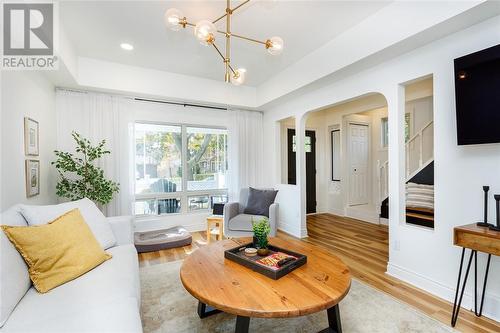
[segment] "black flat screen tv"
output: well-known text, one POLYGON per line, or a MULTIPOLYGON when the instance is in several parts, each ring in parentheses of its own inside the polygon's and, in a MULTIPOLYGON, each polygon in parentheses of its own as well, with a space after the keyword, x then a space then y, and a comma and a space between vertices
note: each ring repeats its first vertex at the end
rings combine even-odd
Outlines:
POLYGON ((455 91, 458 145, 464 145, 494 143, 500 142, 500 44, 456 59, 454 60, 455 78, 455 91))

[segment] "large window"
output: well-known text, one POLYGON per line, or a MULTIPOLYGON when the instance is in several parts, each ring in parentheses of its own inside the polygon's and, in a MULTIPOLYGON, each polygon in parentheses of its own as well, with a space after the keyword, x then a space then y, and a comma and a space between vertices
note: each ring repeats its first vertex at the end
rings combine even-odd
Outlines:
POLYGON ((214 202, 220 202, 222 197, 227 201, 226 179, 227 163, 227 131, 223 129, 156 124, 135 123, 135 190, 136 198, 134 206, 136 215, 158 215, 205 210, 209 210, 214 202))
POLYGON ((187 127, 187 174, 187 187, 189 191, 201 190, 220 189, 226 188, 225 177, 227 166, 226 152, 227 142, 227 137, 226 130, 216 129, 187 127))

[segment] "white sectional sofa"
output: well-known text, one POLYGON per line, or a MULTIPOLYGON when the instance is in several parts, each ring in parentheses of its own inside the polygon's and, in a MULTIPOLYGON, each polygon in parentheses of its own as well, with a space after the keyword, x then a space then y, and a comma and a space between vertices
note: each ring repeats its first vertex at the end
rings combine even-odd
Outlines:
MULTIPOLYGON (((1 230, 0 233, 0 332, 142 332, 140 313, 140 285, 137 253, 133 243, 133 222, 131 217, 104 218, 103 223, 108 223, 112 231, 113 245, 105 250, 114 257, 89 272, 44 294, 38 293, 31 284, 26 265, 22 258, 1 230)), ((23 206, 17 205, 1 214, 0 223, 6 225, 28 225, 21 212, 23 206)), ((61 205, 54 205, 60 209, 61 205)), ((85 212, 81 211, 85 218, 85 212)))

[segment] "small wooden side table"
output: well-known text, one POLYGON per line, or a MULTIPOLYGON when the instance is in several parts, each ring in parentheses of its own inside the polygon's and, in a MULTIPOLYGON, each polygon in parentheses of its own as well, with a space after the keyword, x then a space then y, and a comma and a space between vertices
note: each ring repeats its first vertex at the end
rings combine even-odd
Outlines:
POLYGON ((491 257, 493 255, 500 256, 500 231, 491 230, 487 227, 481 227, 474 224, 469 224, 454 228, 454 245, 462 247, 462 251, 456 291, 453 308, 451 323, 453 328, 457 321, 464 292, 472 261, 474 259, 475 274, 474 285, 474 312, 476 316, 480 317, 482 313, 484 299, 488 276, 491 257), (480 305, 478 312, 477 305, 477 260, 478 252, 482 252, 487 254, 487 261, 480 305), (466 269, 461 291, 460 286, 462 271, 464 265, 465 249, 471 250, 466 269))
POLYGON ((206 222, 207 220, 207 228, 206 233, 207 243, 210 244, 211 240, 211 236, 214 235, 216 236, 216 240, 222 240, 223 238, 223 217, 221 216, 208 216, 206 222))

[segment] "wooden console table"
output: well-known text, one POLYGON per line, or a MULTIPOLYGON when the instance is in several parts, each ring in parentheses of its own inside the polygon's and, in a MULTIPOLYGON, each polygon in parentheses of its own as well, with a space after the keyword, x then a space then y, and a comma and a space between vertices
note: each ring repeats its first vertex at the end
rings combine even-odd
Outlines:
POLYGON ((474 311, 476 316, 480 317, 482 314, 483 305, 489 270, 491 255, 500 256, 500 232, 491 230, 487 227, 480 227, 475 224, 469 224, 454 228, 454 245, 462 247, 462 251, 459 271, 451 321, 451 325, 454 327, 457 321, 466 284, 472 261, 474 259, 475 274, 474 281, 474 311), (482 252, 488 254, 483 286, 480 307, 478 312, 477 308, 477 252, 482 252), (461 290, 460 292, 460 286, 466 248, 471 250, 461 290))

